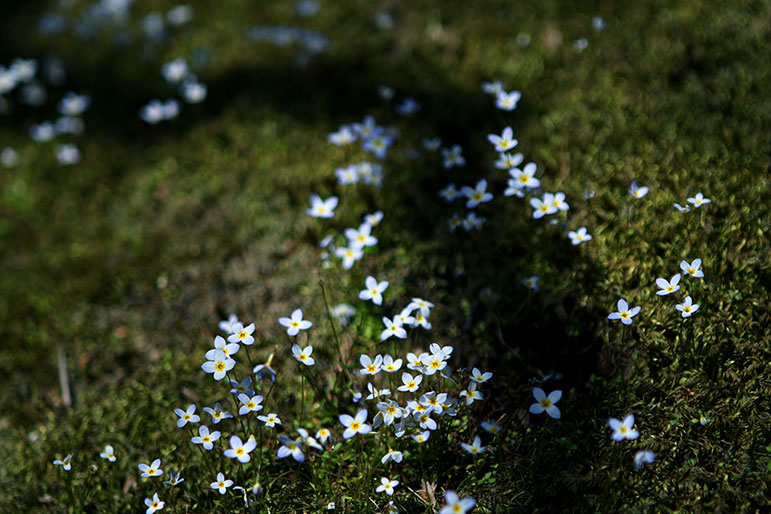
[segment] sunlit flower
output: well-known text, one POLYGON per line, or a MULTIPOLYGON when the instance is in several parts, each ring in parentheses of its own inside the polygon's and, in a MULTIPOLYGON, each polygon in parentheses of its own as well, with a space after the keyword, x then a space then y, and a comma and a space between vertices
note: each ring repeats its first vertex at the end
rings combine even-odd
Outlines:
POLYGON ((676 305, 676 309, 681 312, 683 318, 689 317, 695 312, 699 309, 700 305, 692 303, 692 298, 687 295, 682 304, 676 305))
POLYGON ((211 488, 219 491, 220 494, 223 495, 226 493, 228 487, 232 486, 234 482, 229 479, 226 480, 223 473, 219 472, 217 475, 216 480, 210 484, 211 488))
POLYGON ((296 336, 300 330, 305 330, 309 328, 314 324, 311 321, 303 320, 303 314, 302 310, 298 308, 291 313, 291 318, 281 317, 278 321, 282 326, 287 327, 287 334, 290 336, 296 336))
POLYGON ((381 464, 386 464, 390 460, 391 460, 397 463, 401 462, 403 458, 403 453, 399 451, 393 450, 390 446, 388 451, 381 459, 381 464))
POLYGON ((214 408, 208 407, 204 407, 203 410, 212 416, 212 420, 214 424, 218 424, 222 419, 232 418, 234 416, 230 413, 222 410, 220 402, 215 402, 214 408))
POLYGON ((486 372, 482 373, 479 369, 475 367, 472 370, 471 380, 475 381, 476 383, 481 384, 487 382, 493 376, 493 372, 486 372))
POLYGON ((273 428, 277 424, 282 424, 282 423, 277 414, 273 413, 269 413, 267 416, 263 415, 257 416, 257 419, 263 422, 265 426, 273 428))
POLYGON ((634 423, 634 416, 631 414, 627 414, 625 418, 621 421, 615 418, 609 418, 609 427, 613 430, 612 439, 618 442, 627 439, 634 440, 639 436, 639 432, 633 429, 634 423))
POLYGON ((540 388, 536 387, 533 391, 533 395, 537 403, 531 404, 529 411, 533 414, 539 414, 546 411, 549 416, 555 419, 560 419, 561 415, 559 408, 554 404, 558 402, 562 395, 562 390, 556 390, 550 393, 547 397, 544 391, 540 388))
POLYGON ((250 436, 245 444, 239 436, 233 435, 229 440, 231 448, 226 450, 224 453, 225 457, 238 459, 237 460, 242 463, 246 463, 251 460, 250 453, 256 448, 257 444, 256 440, 250 436))
POLYGON ((489 141, 494 145, 497 152, 505 152, 517 146, 518 142, 517 140, 513 138, 513 131, 511 127, 508 126, 504 128, 501 136, 494 134, 490 134, 487 136, 489 141))
POLYGON ((349 439, 358 433, 363 434, 367 434, 372 430, 371 426, 365 423, 368 414, 366 409, 360 409, 354 417, 347 414, 343 414, 339 416, 340 423, 346 428, 343 434, 343 439, 349 439))
POLYGON ((702 259, 696 259, 689 263, 684 260, 680 262, 680 267, 683 272, 695 278, 699 278, 704 277, 704 273, 700 268, 702 263, 702 259))
POLYGON ((408 373, 404 372, 402 376, 403 385, 400 386, 396 389, 403 392, 416 392, 423 378, 423 375, 418 375, 415 377, 408 373))
POLYGON ((206 358, 209 359, 202 366, 203 370, 208 373, 213 373, 213 378, 216 380, 220 380, 225 377, 226 373, 234 367, 236 362, 225 354, 222 350, 214 350, 214 352, 207 352, 206 358))
POLYGON ((197 423, 200 421, 200 417, 195 413, 196 409, 196 405, 190 405, 185 412, 178 408, 174 410, 175 414, 180 417, 177 422, 177 426, 180 428, 184 427, 188 422, 193 423, 197 423))
POLYGON ((459 397, 466 397, 466 405, 468 406, 472 404, 476 400, 480 400, 484 399, 484 395, 481 392, 477 391, 477 382, 472 381, 467 388, 459 393, 459 397))
POLYGON ((376 488, 376 492, 384 492, 389 496, 393 495, 394 491, 394 487, 396 487, 400 482, 396 480, 390 480, 383 476, 380 480, 380 485, 376 488))
POLYGON ((326 428, 322 428, 317 431, 317 432, 315 436, 321 443, 322 444, 326 444, 327 440, 331 437, 331 432, 326 428))
POLYGON ((362 354, 360 357, 360 363, 362 367, 359 371, 361 375, 376 375, 380 371, 383 359, 382 355, 378 354, 374 361, 366 354, 362 354))
POLYGON ((705 204, 711 203, 711 200, 709 198, 705 198, 702 193, 698 193, 693 197, 687 198, 687 201, 692 204, 696 208, 697 208, 705 204))
POLYGON ((517 106, 518 102, 521 98, 521 93, 518 91, 514 91, 508 94, 506 91, 500 90, 496 96, 496 102, 495 104, 497 108, 507 111, 513 111, 517 106))
POLYGON ((365 289, 359 292, 359 298, 363 300, 372 300, 373 303, 377 305, 381 305, 383 300, 382 293, 389 287, 389 281, 384 281, 378 282, 373 276, 367 276, 365 283, 365 289))
POLYGON ((313 217, 324 218, 332 218, 334 215, 334 210, 338 204, 338 197, 333 196, 323 201, 320 196, 313 194, 311 196, 311 208, 306 210, 307 214, 313 217))
POLYGON ((508 154, 510 153, 500 153, 497 160, 495 161, 494 165, 497 169, 508 170, 512 170, 512 168, 516 168, 518 166, 523 162, 524 158, 523 153, 508 154))
POLYGON ((382 320, 386 328, 381 334, 381 341, 387 340, 389 338, 393 336, 402 339, 406 339, 407 335, 406 330, 402 327, 398 317, 395 317, 393 321, 386 317, 383 317, 382 320))
POLYGON ((222 337, 218 335, 215 337, 214 344, 214 350, 222 350, 226 356, 230 357, 236 353, 240 350, 240 345, 237 343, 229 343, 222 337))
POLYGON ((211 432, 209 430, 204 424, 199 427, 199 435, 190 439, 193 444, 200 444, 204 449, 209 450, 213 449, 213 442, 219 439, 221 434, 219 431, 215 431, 211 432))
POLYGON ((230 314, 227 320, 223 320, 219 322, 218 326, 220 330, 224 331, 228 335, 233 333, 233 324, 240 323, 238 317, 234 314, 230 314))
POLYGON ((640 312, 641 308, 639 305, 631 309, 630 310, 628 304, 625 299, 619 299, 617 303, 618 312, 613 312, 608 315, 608 319, 615 320, 620 319, 623 324, 628 325, 632 324, 632 318, 640 312))
POLYGON ((352 268, 355 262, 363 257, 364 253, 362 249, 357 247, 350 246, 343 248, 335 248, 335 255, 343 260, 342 266, 345 270, 352 268))
POLYGON ((232 326, 233 333, 228 336, 228 342, 234 343, 238 342, 245 345, 252 345, 255 341, 252 335, 255 330, 255 324, 253 323, 245 327, 239 322, 235 322, 232 326))
POLYGON ((656 278, 656 285, 661 289, 655 293, 661 297, 677 291, 681 288, 679 284, 681 277, 682 276, 678 273, 672 277, 669 282, 663 278, 656 278))
POLYGON ((251 412, 258 412, 263 409, 261 402, 263 401, 263 397, 260 395, 256 395, 250 398, 247 394, 239 394, 238 399, 241 404, 239 411, 239 415, 245 415, 251 412))
POLYGON ((429 430, 425 430, 425 431, 420 433, 411 435, 411 438, 416 442, 420 444, 424 443, 425 442, 429 439, 431 433, 429 430))
POLYGON ((300 345, 294 344, 292 348, 292 352, 295 359, 307 366, 311 366, 315 364, 315 360, 310 356, 313 352, 313 348, 310 344, 304 348, 300 348, 300 345))
POLYGON ((163 509, 165 505, 165 502, 161 501, 156 491, 152 498, 145 498, 144 503, 148 507, 145 514, 152 514, 159 510, 163 509))
POLYGON ((382 361, 381 369, 386 372, 395 372, 399 370, 402 366, 403 360, 400 358, 394 360, 392 356, 387 353, 383 358, 383 363, 382 361))
POLYGON ((162 469, 160 469, 161 463, 161 459, 155 459, 150 465, 142 463, 139 464, 138 467, 141 472, 141 477, 150 477, 161 476, 163 473, 162 469))
POLYGON ((587 227, 581 227, 576 231, 568 231, 568 237, 571 241, 572 245, 577 245, 584 241, 588 241, 592 239, 591 235, 587 233, 587 227))

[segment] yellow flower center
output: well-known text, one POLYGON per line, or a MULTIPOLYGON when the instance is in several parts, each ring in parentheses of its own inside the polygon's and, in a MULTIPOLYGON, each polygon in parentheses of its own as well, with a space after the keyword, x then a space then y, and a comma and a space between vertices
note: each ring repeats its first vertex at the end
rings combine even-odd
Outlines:
POLYGON ((247 337, 247 333, 245 331, 241 331, 240 333, 239 331, 238 337, 239 339, 243 339, 247 337))
POLYGON ((306 360, 307 356, 303 353, 302 353, 298 355, 298 359, 302 361, 306 360))
POLYGON ((621 317, 625 319, 629 317, 629 313, 628 312, 624 312, 620 314, 621 317))
POLYGON ((408 389, 409 388, 413 388, 416 387, 416 383, 413 381, 412 381, 407 384, 408 389))
POLYGON ((539 207, 540 211, 545 212, 547 212, 549 208, 548 205, 544 204, 539 207))
POLYGON ((542 408, 547 409, 551 407, 552 403, 548 398, 541 400, 540 404, 542 408))
POLYGON ((185 420, 190 420, 191 418, 192 417, 188 414, 185 414, 184 417, 185 420))
POLYGON ((245 452, 246 451, 242 448, 239 448, 234 452, 238 455, 243 455, 245 452))
POLYGON ((253 409, 255 406, 256 405, 252 402, 248 402, 246 406, 248 407, 246 408, 253 409))
POLYGON ((683 312, 689 313, 691 312, 691 308, 686 306, 686 308, 685 306, 683 310, 685 311, 683 312))
POLYGON ((208 436, 204 436, 202 439, 203 442, 206 443, 211 442, 211 438, 208 436))
POLYGON ((350 426, 351 429, 353 430, 357 430, 361 427, 361 423, 357 421, 354 421, 350 426))
POLYGON ((225 363, 220 361, 215 364, 215 370, 217 371, 221 371, 225 370, 225 363))
POLYGON ((696 270, 693 268, 689 268, 688 271, 688 273, 692 275, 695 274, 696 270))
POLYGON ((628 432, 628 428, 627 427, 622 425, 619 429, 619 432, 622 434, 626 434, 628 432))
POLYGON ((292 320, 291 325, 294 328, 298 328, 299 326, 299 322, 295 321, 293 321, 292 320))
POLYGON ((377 367, 376 366, 371 364, 367 367, 367 371, 370 373, 374 373, 377 371, 377 367))
POLYGON ((387 409, 388 414, 389 414, 393 415, 396 411, 396 408, 393 406, 389 406, 387 409))

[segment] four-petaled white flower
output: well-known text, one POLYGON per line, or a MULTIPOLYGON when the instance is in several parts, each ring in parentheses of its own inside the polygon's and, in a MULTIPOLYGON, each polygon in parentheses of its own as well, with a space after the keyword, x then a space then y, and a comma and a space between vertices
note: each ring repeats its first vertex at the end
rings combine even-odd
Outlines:
POLYGON ((587 229, 584 225, 584 227, 580 227, 577 231, 569 231, 568 236, 573 246, 580 244, 581 242, 588 241, 592 239, 591 235, 587 233, 587 229))
POLYGON ((553 391, 547 396, 541 388, 535 387, 533 391, 533 395, 537 403, 531 404, 529 411, 533 414, 539 414, 546 411, 549 416, 555 419, 560 419, 561 415, 559 408, 555 405, 560 399, 562 395, 562 390, 557 390, 553 391))
POLYGON ((524 158, 523 153, 508 154, 510 153, 500 153, 497 160, 494 164, 497 169, 510 170, 518 166, 523 162, 524 158))
POLYGON ((550 193, 545 193, 542 199, 534 197, 530 199, 529 203, 534 210, 533 215, 533 219, 539 219, 546 215, 553 214, 559 211, 552 203, 554 199, 554 195, 550 193))
POLYGON ((629 190, 629 194, 635 198, 640 199, 647 195, 650 189, 646 186, 638 186, 637 182, 633 181, 630 186, 629 190))
MULTIPOLYGON (((213 350, 221 350, 229 357, 233 355, 239 351, 240 347, 239 343, 228 343, 222 336, 216 335, 214 342, 214 346, 213 350)), ((237 324, 233 326, 240 325, 240 324, 237 324)))
POLYGON ((204 449, 209 450, 213 450, 213 442, 219 439, 221 435, 219 431, 215 431, 211 432, 209 430, 204 424, 199 427, 199 435, 190 439, 193 444, 198 444, 202 445, 204 449))
POLYGON ((392 356, 387 354, 383 357, 383 361, 381 367, 382 370, 386 372, 395 372, 399 370, 402 366, 403 360, 400 358, 394 360, 392 356))
POLYGON ((229 479, 226 480, 223 473, 219 472, 217 476, 215 481, 211 483, 210 487, 213 489, 218 490, 221 495, 224 495, 226 492, 228 487, 232 486, 234 482, 229 479))
POLYGON ((396 487, 400 482, 396 480, 390 480, 383 476, 380 480, 380 485, 376 488, 376 492, 384 492, 389 496, 393 495, 394 491, 394 487, 396 487))
POLYGON ((474 188, 467 186, 462 186, 461 193, 468 198, 466 205, 470 209, 475 207, 479 204, 491 201, 493 197, 492 193, 487 192, 487 183, 486 179, 481 179, 474 188))
POLYGON ((680 262, 680 267, 683 272, 695 278, 699 278, 704 277, 704 273, 700 268, 702 263, 702 259, 696 259, 689 263, 684 260, 680 262))
POLYGON ((350 246, 346 247, 340 247, 335 249, 335 255, 343 260, 342 264, 344 269, 348 269, 352 268, 355 262, 363 257, 364 253, 362 249, 357 247, 350 246))
POLYGON ((373 276, 368 276, 365 280, 365 286, 366 288, 359 293, 359 298, 363 300, 372 300, 373 303, 377 305, 381 305, 383 300, 382 293, 389 287, 389 281, 384 281, 378 282, 373 276))
POLYGON ((483 373, 476 367, 472 369, 472 373, 471 380, 475 381, 476 383, 481 384, 487 382, 493 376, 493 372, 485 372, 483 373))
POLYGON ((282 424, 282 423, 277 414, 273 413, 269 413, 267 416, 263 415, 257 417, 257 419, 261 421, 268 427, 275 427, 276 424, 282 424))
POLYGON ((387 316, 382 318, 384 324, 386 328, 381 334, 381 341, 387 340, 389 338, 393 336, 402 339, 406 339, 407 335, 406 330, 402 327, 401 322, 397 315, 392 322, 387 316))
POLYGON ((260 395, 256 395, 250 398, 247 394, 238 394, 238 399, 241 404, 239 411, 239 415, 244 415, 250 412, 258 412, 263 409, 261 402, 263 401, 263 397, 260 395))
POLYGON ((481 392, 477 391, 477 382, 472 381, 469 385, 467 389, 463 390, 459 393, 459 397, 466 397, 466 405, 468 406, 472 404, 476 400, 480 400, 484 399, 484 395, 481 392))
POLYGON ((363 368, 359 370, 361 375, 376 375, 381 369, 383 358, 379 353, 373 361, 367 354, 362 354, 360 357, 360 363, 363 368))
POLYGON ((656 285, 661 289, 655 293, 661 297, 677 291, 681 288, 679 284, 681 277, 682 276, 678 273, 672 277, 669 282, 663 278, 656 278, 656 285))
POLYGON ((344 231, 344 234, 348 240, 351 248, 363 249, 363 248, 376 245, 378 241, 375 237, 371 235, 372 225, 365 223, 361 224, 358 229, 349 228, 344 231))
POLYGON ((454 491, 448 490, 445 494, 445 504, 440 511, 439 514, 465 514, 471 510, 476 504, 476 500, 469 497, 461 499, 458 496, 454 491))
MULTIPOLYGON (((509 170, 511 178, 509 181, 509 186, 518 189, 526 188, 531 189, 540 187, 540 180, 534 177, 537 170, 536 164, 532 162, 529 162, 521 169, 515 167, 509 170)), ((512 196, 510 194, 506 196, 512 196)))
POLYGON ((418 388, 423 379, 423 375, 418 375, 414 377, 410 374, 405 372, 402 375, 403 384, 396 389, 403 392, 415 392, 418 388))
POLYGON ((156 491, 152 498, 145 498, 144 503, 148 507, 145 514, 152 514, 159 510, 163 509, 165 505, 165 502, 161 501, 156 491))
POLYGON ((699 309, 700 305, 698 304, 693 304, 691 296, 686 296, 682 304, 676 305, 676 309, 681 312, 683 318, 692 316, 691 315, 699 309))
POLYGON ((300 345, 294 344, 292 348, 293 356, 300 362, 308 366, 311 366, 315 364, 315 360, 310 356, 313 352, 313 348, 310 344, 304 348, 300 348, 300 345))
POLYGON ((252 335, 255 330, 255 324, 253 323, 245 327, 239 322, 235 322, 231 328, 233 333, 228 336, 228 342, 233 343, 239 342, 246 345, 252 345, 254 342, 254 338, 252 335))
POLYGON ((281 325, 287 328, 287 334, 290 336, 296 336, 300 330, 305 330, 311 327, 313 323, 303 319, 303 311, 299 308, 293 311, 290 318, 283 317, 278 320, 281 325))
POLYGON ((696 208, 697 208, 705 204, 711 203, 711 200, 709 198, 705 198, 701 192, 699 192, 693 197, 687 198, 687 201, 692 204, 696 208))
POLYGON ((206 354, 207 362, 201 365, 203 370, 208 373, 213 373, 213 378, 216 380, 220 380, 225 377, 226 373, 234 367, 236 362, 225 354, 222 350, 211 350, 206 354))
POLYGON ((613 312, 608 315, 608 319, 615 320, 620 319, 623 324, 628 325, 632 324, 632 318, 640 312, 641 308, 639 305, 629 310, 629 306, 625 299, 619 299, 617 303, 618 312, 613 312))
POLYGON ((438 195, 446 201, 450 202, 454 200, 460 196, 460 192, 454 183, 450 183, 443 189, 439 191, 438 195))
POLYGON ((480 453, 486 449, 486 446, 481 446, 481 438, 478 436, 476 436, 471 444, 464 443, 460 443, 464 450, 471 454, 476 454, 480 453))
POLYGON ((511 111, 515 109, 519 100, 521 99, 521 93, 518 91, 514 91, 508 94, 506 91, 500 90, 496 96, 496 102, 495 104, 497 108, 507 111, 511 111))
POLYGON ((334 215, 334 210, 338 204, 338 199, 335 195, 323 201, 320 196, 313 194, 311 196, 311 208, 307 209, 306 213, 312 217, 325 218, 332 218, 334 215))
POLYGON ((639 432, 633 429, 634 423, 634 416, 628 413, 622 421, 615 418, 609 418, 609 427, 613 430, 612 439, 618 442, 627 439, 633 440, 639 436, 639 432))
POLYGON ((508 126, 504 128, 501 136, 494 134, 490 134, 487 136, 489 141, 494 145, 497 152, 505 152, 517 146, 518 142, 517 140, 513 138, 513 132, 512 127, 508 126))
POLYGON ((177 426, 180 428, 185 426, 188 422, 193 423, 197 423, 200 421, 200 417, 195 413, 196 409, 196 406, 191 404, 186 411, 184 411, 178 408, 174 410, 175 414, 180 417, 177 421, 177 426))
POLYGON ((139 470, 142 472, 141 477, 150 477, 161 476, 163 473, 162 469, 160 469, 161 463, 161 459, 156 459, 149 465, 142 463, 138 465, 139 470))
POLYGON ((388 453, 385 454, 381 459, 381 464, 386 464, 389 460, 393 460, 395 462, 400 463, 403 459, 403 453, 399 451, 393 449, 389 447, 388 453))
POLYGON ((116 456, 115 456, 113 447, 110 445, 106 445, 103 451, 103 452, 100 453, 100 457, 104 459, 108 460, 111 462, 115 462, 116 460, 116 456))
POLYGON ((250 436, 245 444, 239 436, 233 435, 229 440, 231 448, 226 450, 224 453, 225 457, 238 459, 237 460, 242 463, 246 463, 251 460, 250 453, 256 448, 257 444, 256 440, 250 436))
POLYGON ((368 414, 366 409, 361 409, 356 413, 355 417, 345 414, 339 416, 339 420, 342 425, 346 427, 343 433, 343 439, 349 439, 358 433, 362 434, 366 434, 372 431, 371 426, 365 423, 368 414))
POLYGON ((234 416, 230 413, 222 410, 220 402, 216 402, 213 408, 209 407, 204 407, 203 410, 212 416, 212 420, 214 424, 218 424, 222 419, 232 418, 234 416))
POLYGON ((538 276, 525 277, 527 278, 522 279, 522 284, 526 287, 534 291, 538 292, 539 290, 538 283, 540 279, 538 276))

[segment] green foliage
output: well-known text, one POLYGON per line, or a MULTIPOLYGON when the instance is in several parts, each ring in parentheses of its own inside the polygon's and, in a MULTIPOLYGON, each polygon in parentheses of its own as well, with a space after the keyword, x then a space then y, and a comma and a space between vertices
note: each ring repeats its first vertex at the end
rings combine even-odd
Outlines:
MULTIPOLYGON (((400 477, 395 500, 403 512, 436 512, 447 488, 478 499, 477 512, 764 512, 770 505, 771 265, 769 260, 771 120, 769 2, 747 1, 708 5, 695 1, 594 7, 586 3, 516 4, 509 2, 389 2, 396 24, 390 31, 374 28, 375 7, 361 2, 325 2, 315 18, 298 18, 287 3, 230 2, 197 5, 193 23, 163 45, 115 48, 108 33, 87 44, 68 34, 52 40, 30 32, 41 11, 31 2, 0 18, 0 63, 56 49, 71 71, 68 86, 94 94, 82 140, 83 162, 68 169, 57 165, 50 145, 34 145, 25 129, 54 112, 17 109, 0 120, 3 144, 19 150, 20 165, 0 170, 0 444, 0 511, 136 512, 160 485, 139 477, 136 465, 157 457, 182 472, 187 481, 162 497, 175 512, 228 512, 244 508, 240 494, 205 490, 217 470, 190 445, 187 431, 176 428, 172 409, 193 403, 210 406, 223 390, 199 369, 220 319, 232 311, 257 324, 254 363, 274 354, 281 378, 270 397, 290 436, 296 426, 339 428, 337 414, 351 411, 350 394, 365 387, 358 374, 358 354, 405 353, 434 342, 456 346, 455 368, 481 367, 496 372, 484 403, 451 420, 424 445, 407 447, 403 465, 380 466, 388 440, 336 442, 303 466, 275 459, 275 443, 232 477, 245 486, 264 468, 259 506, 274 512, 319 512, 333 499, 341 512, 380 512, 385 502, 373 494, 379 476, 400 477), (333 169, 367 157, 360 150, 331 147, 325 135, 367 114, 400 128, 402 148, 418 148, 421 137, 440 136, 445 145, 462 144, 469 165, 461 171, 444 171, 437 155, 426 152, 418 159, 389 154, 384 189, 335 185, 333 169), (536 162, 546 190, 565 192, 572 210, 555 225, 531 219, 531 208, 518 199, 501 197, 507 174, 495 169, 486 135, 510 124, 527 159, 536 162), (159 66, 178 55, 191 59, 205 48, 212 56, 200 69, 210 97, 168 124, 149 127, 137 118, 138 107, 151 98, 169 96, 159 66), (416 295, 434 301, 433 330, 396 345, 378 343, 382 310, 354 300, 368 273, 390 282, 388 309, 416 295), (362 213, 384 210, 379 246, 349 272, 320 266, 316 242, 328 233, 359 224, 362 213), (486 176, 497 199, 477 209, 488 221, 481 232, 448 234, 445 220, 455 211, 435 196, 450 181, 471 185, 486 176), (314 324, 314 356, 328 365, 308 374, 303 420, 299 420, 301 378, 276 319, 300 305, 314 324), (244 39, 246 29, 258 23, 298 25, 325 33, 332 45, 303 68, 295 63, 296 50, 244 39), (674 311, 675 297, 656 297, 654 280, 676 274, 680 260, 704 259, 705 279, 683 278, 683 290, 702 307, 687 320, 674 311), (533 388, 545 380, 545 388, 563 389, 561 421, 528 414, 533 388), (514 113, 497 112, 478 86, 495 77, 524 96, 514 113), (412 118, 397 118, 375 92, 382 83, 424 103, 412 118), (304 215, 310 193, 339 194, 342 207, 331 225, 304 215), (476 460, 462 452, 483 419, 498 419, 505 429, 476 460), (634 412, 641 435, 637 441, 611 442, 607 419, 634 412), (356 302, 358 314, 345 330, 327 320, 320 281, 331 305, 356 302), (605 319, 622 296, 643 310, 628 330, 605 319), (64 406, 57 373, 58 354, 65 355, 75 406, 64 406), (684 215, 671 208, 701 190, 714 202, 684 215), (586 225, 594 240, 572 248, 564 233, 586 225), (656 463, 636 471, 631 459, 639 448, 656 452, 656 463), (632 179, 652 189, 642 201, 626 194, 632 179), (112 444, 120 458, 113 465, 97 458, 105 444, 112 444), (71 474, 50 464, 74 451, 71 474), (523 288, 521 278, 539 275, 539 293, 523 288), (605 17, 607 30, 591 29, 594 15, 605 17), (590 43, 580 54, 570 44, 581 36, 590 43), (517 32, 531 36, 529 47, 517 44, 517 32), (73 507, 67 479, 78 497, 73 507)), ((135 13, 147 14, 155 3, 136 0, 135 13)))

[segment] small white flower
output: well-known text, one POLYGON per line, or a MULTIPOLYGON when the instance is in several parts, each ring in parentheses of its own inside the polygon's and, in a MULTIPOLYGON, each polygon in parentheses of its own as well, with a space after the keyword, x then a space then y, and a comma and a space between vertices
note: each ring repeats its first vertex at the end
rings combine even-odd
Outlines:
POLYGON ((655 293, 658 295, 662 296, 670 294, 679 290, 680 287, 679 283, 682 276, 678 273, 672 277, 669 282, 663 278, 656 278, 656 285, 661 289, 655 293))
POLYGON ((687 201, 693 205, 696 208, 706 204, 711 203, 711 201, 709 198, 705 198, 702 193, 698 193, 693 197, 687 198, 687 201))
POLYGON ((552 391, 547 397, 544 391, 540 388, 536 387, 533 391, 533 395, 537 403, 531 404, 529 411, 533 414, 539 414, 546 411, 549 416, 555 419, 560 419, 561 415, 559 408, 555 404, 561 399, 562 391, 558 390, 552 391))
POLYGON ((381 305, 383 300, 382 293, 389 287, 389 282, 387 281, 378 282, 373 276, 367 276, 365 283, 365 289, 359 292, 359 298, 363 300, 372 300, 373 303, 377 305, 381 305))
POLYGON ((111 462, 115 462, 116 460, 116 456, 115 456, 113 447, 110 445, 106 445, 103 451, 103 452, 100 453, 100 457, 107 460, 111 462))
POLYGON ((471 454, 476 454, 480 453, 486 449, 486 446, 481 446, 481 438, 478 436, 476 436, 471 444, 464 443, 460 443, 464 450, 471 454))
POLYGON ((639 437, 639 432, 633 429, 634 423, 634 416, 628 413, 622 421, 615 418, 609 418, 609 427, 613 430, 612 439, 617 442, 627 439, 633 440, 639 437))
POLYGON ((638 186, 637 182, 633 181, 629 189, 629 194, 635 198, 640 199, 647 195, 649 191, 649 188, 645 186, 638 186))
POLYGON ((692 303, 692 298, 687 295, 682 304, 676 305, 676 309, 681 312, 683 318, 689 317, 695 312, 699 309, 700 305, 692 303))
POLYGON ((332 218, 334 215, 334 210, 338 204, 338 197, 333 196, 323 201, 320 196, 313 194, 311 196, 311 208, 307 209, 306 213, 312 217, 325 218, 332 218))
POLYGON ((300 330, 305 330, 311 327, 313 323, 303 319, 303 311, 299 308, 293 311, 290 318, 283 317, 278 320, 281 325, 287 328, 287 334, 290 336, 296 336, 300 330))
POLYGON ((138 467, 141 472, 141 477, 151 477, 160 476, 164 473, 160 467, 161 465, 161 459, 156 459, 149 465, 142 463, 139 464, 138 467))
POLYGON ((683 272, 695 278, 699 278, 704 277, 704 273, 700 268, 702 263, 702 259, 696 259, 689 263, 684 260, 680 262, 680 267, 683 272))
POLYGON ((632 324, 632 318, 640 312, 641 308, 639 305, 631 309, 630 310, 628 304, 625 299, 619 299, 617 304, 618 312, 613 312, 608 315, 608 319, 615 320, 620 319, 623 324, 628 325, 632 324))
POLYGON ((310 356, 313 352, 313 348, 310 344, 304 348, 300 348, 300 345, 294 344, 292 348, 292 352, 294 357, 300 362, 307 366, 311 366, 315 364, 315 360, 310 356))
POLYGON ((384 492, 389 496, 393 495, 394 491, 394 487, 396 487, 400 482, 396 480, 390 480, 383 476, 380 480, 380 485, 376 488, 376 492, 384 492))
POLYGON ((573 246, 580 244, 581 242, 588 241, 592 239, 591 235, 587 233, 587 227, 581 227, 576 231, 569 231, 568 236, 573 246))
POLYGON ((219 472, 217 476, 215 481, 211 483, 210 487, 213 489, 218 490, 221 495, 224 495, 226 492, 228 487, 232 486, 234 482, 229 479, 226 480, 223 473, 219 472))

